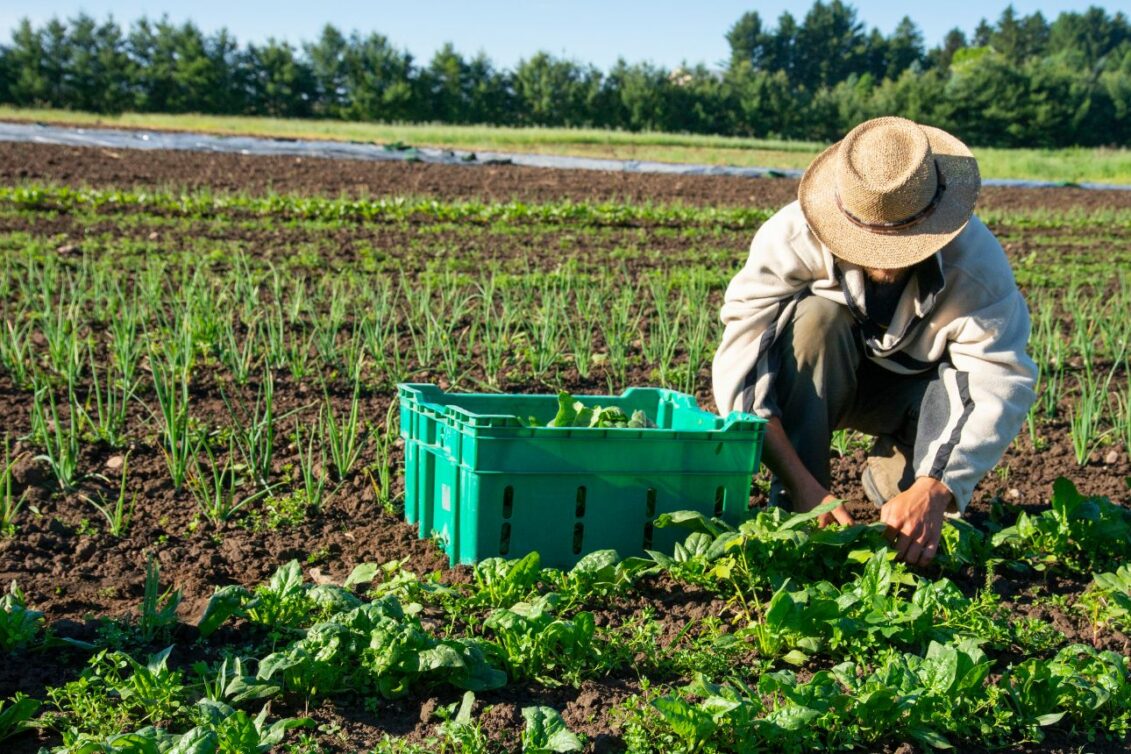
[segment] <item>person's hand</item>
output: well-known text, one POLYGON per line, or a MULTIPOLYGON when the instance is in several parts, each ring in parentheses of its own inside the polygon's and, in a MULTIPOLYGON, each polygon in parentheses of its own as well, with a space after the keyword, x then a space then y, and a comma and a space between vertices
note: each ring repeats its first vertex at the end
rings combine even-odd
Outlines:
MULTIPOLYGON (((843 525, 851 525, 855 523, 853 518, 843 504, 830 511, 819 516, 818 521, 819 527, 824 528, 835 521, 843 525)), ((816 502, 795 504, 796 509, 800 512, 806 512, 820 505, 838 499, 826 492, 821 498, 816 499, 816 502)))
POLYGON ((880 519, 887 527, 885 535, 893 545, 899 558, 909 564, 925 566, 935 558, 940 538, 945 512, 953 499, 953 495, 945 485, 931 477, 919 477, 909 489, 888 500, 881 508, 880 519))

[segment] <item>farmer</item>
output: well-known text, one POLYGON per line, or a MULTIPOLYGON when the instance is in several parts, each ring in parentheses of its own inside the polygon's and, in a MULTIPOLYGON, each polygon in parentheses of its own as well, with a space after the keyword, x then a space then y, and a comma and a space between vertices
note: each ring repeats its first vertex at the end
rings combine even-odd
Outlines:
MULTIPOLYGON (((864 493, 877 507, 899 557, 911 564, 928 564, 936 554, 945 512, 964 510, 978 481, 996 463, 1020 427, 1034 396, 1035 365, 1025 352, 1030 326, 1028 311, 999 242, 972 213, 980 187, 979 169, 968 147, 947 132, 900 118, 884 117, 862 123, 812 161, 800 182, 799 199, 779 211, 756 232, 747 262, 728 286, 721 314, 726 329, 713 363, 713 389, 720 412, 749 411, 768 419, 763 459, 773 474, 770 502, 802 512, 830 500, 830 433, 847 426, 877 437, 860 480, 864 493)), ((853 523, 843 505, 822 520, 853 523)))

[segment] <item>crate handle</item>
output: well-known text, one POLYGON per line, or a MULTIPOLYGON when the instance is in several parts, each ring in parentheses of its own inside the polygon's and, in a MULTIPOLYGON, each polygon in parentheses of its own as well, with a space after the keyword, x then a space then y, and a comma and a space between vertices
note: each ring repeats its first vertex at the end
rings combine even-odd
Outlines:
POLYGON ((763 430, 768 421, 752 413, 737 411, 732 411, 723 420, 721 430, 726 431, 737 425, 742 424, 760 425, 763 430))

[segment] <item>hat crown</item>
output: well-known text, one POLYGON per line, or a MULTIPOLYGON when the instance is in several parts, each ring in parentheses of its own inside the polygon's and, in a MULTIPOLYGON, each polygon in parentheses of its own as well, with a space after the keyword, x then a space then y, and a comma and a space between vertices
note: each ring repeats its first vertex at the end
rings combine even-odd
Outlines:
POLYGON ((865 122, 848 133, 837 149, 835 168, 836 193, 841 209, 857 223, 880 226, 900 223, 916 216, 930 206, 939 189, 939 178, 929 139, 924 130, 912 121, 895 117, 884 117, 865 122))

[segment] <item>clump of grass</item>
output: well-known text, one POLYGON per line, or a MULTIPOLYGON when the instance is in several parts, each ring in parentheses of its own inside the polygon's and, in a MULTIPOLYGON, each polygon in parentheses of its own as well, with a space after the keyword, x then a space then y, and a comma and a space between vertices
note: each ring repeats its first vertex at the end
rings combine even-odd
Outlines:
POLYGON ((15 533, 15 520, 26 500, 26 491, 17 497, 13 492, 14 470, 15 464, 25 456, 19 453, 15 457, 11 456, 10 441, 9 437, 6 433, 3 440, 4 458, 3 464, 0 468, 0 535, 9 536, 15 533))

